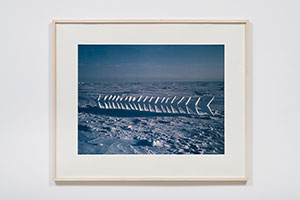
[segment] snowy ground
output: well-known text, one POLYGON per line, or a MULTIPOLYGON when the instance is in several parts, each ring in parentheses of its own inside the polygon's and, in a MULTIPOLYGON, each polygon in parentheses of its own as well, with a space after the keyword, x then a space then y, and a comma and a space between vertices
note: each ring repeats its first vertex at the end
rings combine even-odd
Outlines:
POLYGON ((81 154, 224 154, 224 87, 223 82, 146 82, 142 83, 78 83, 78 153, 81 154), (208 115, 161 116, 119 115, 107 112, 103 113, 97 105, 96 101, 98 94, 130 95, 177 96, 216 96, 211 105, 212 110, 215 114, 214 116, 208 115))

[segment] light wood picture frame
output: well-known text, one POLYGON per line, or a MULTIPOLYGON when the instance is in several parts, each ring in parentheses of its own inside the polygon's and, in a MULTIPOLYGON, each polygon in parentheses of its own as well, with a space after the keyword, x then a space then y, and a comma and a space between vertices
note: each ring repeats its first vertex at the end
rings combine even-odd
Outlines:
MULTIPOLYGON (((248 138, 250 121, 249 116, 250 96, 249 87, 249 20, 53 20, 52 24, 53 72, 53 98, 52 102, 53 126, 53 181, 60 181, 248 181, 248 138), (223 105, 224 109, 223 120, 223 153, 191 154, 178 155, 165 153, 149 155, 144 153, 137 154, 127 153, 112 153, 108 151, 104 152, 104 148, 97 146, 98 150, 89 151, 80 146, 78 131, 79 120, 78 101, 78 88, 85 84, 79 77, 80 53, 84 51, 80 45, 91 48, 97 46, 112 46, 116 49, 120 46, 174 46, 214 46, 221 45, 224 51, 224 72, 223 86, 224 98, 223 105)), ((142 148, 149 149, 153 153, 156 140, 151 140, 150 146, 146 140, 142 140, 142 148)), ((101 100, 106 103, 105 94, 109 98, 108 92, 103 95, 99 94, 95 99, 101 100)), ((127 56, 129 50, 119 50, 127 56)), ((186 98, 186 106, 191 99, 186 98)), ((139 98, 146 101, 146 96, 139 98)), ((92 50, 87 49, 86 55, 92 50)), ((123 96, 115 95, 116 99, 123 96)))

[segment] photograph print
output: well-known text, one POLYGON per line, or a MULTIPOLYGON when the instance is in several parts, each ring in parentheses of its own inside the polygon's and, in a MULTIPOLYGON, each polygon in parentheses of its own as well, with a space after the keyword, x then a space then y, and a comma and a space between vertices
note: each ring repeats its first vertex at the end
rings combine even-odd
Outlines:
POLYGON ((82 155, 125 154, 165 154, 169 155, 188 154, 196 154, 213 155, 224 154, 225 149, 224 138, 224 45, 136 45, 118 45, 78 44, 78 154, 82 155))

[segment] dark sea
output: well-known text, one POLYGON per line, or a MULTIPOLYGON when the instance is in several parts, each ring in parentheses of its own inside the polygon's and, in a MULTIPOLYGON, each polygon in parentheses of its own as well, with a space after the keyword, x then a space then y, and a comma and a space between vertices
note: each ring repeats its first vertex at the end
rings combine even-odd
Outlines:
POLYGON ((150 82, 130 83, 118 82, 88 83, 80 82, 78 85, 78 154, 224 154, 224 82, 150 82), (200 115, 195 114, 179 115, 140 115, 138 112, 126 114, 119 113, 118 110, 113 110, 104 112, 99 107, 97 103, 97 98, 99 94, 103 95, 152 96, 178 96, 202 97, 204 96, 215 97, 210 105, 213 115, 206 114, 200 115))

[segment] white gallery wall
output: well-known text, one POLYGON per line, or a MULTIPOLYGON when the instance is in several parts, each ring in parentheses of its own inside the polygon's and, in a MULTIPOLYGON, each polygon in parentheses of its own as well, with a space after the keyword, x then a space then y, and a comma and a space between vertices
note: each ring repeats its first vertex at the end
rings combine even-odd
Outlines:
POLYGON ((0 0, 0 137, 0 200, 17 199, 71 199, 75 200, 88 199, 179 199, 231 200, 238 199, 300 199, 300 116, 300 22, 300 1, 242 0, 177 1, 173 0, 147 1, 140 0, 130 1, 117 1, 87 0, 83 1, 49 0, 44 1, 0 0), (52 180, 52 171, 51 80, 51 23, 52 19, 249 19, 251 23, 250 36, 251 96, 251 108, 250 163, 250 179, 247 184, 227 183, 200 183, 196 184, 162 183, 106 183, 56 185, 52 180))

